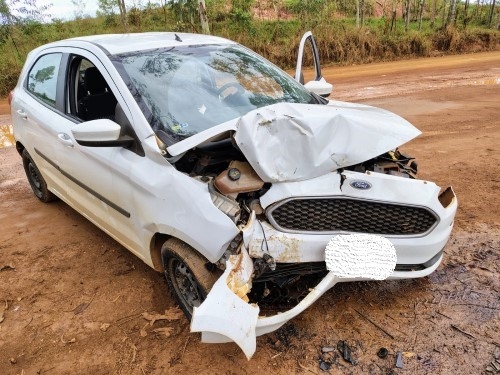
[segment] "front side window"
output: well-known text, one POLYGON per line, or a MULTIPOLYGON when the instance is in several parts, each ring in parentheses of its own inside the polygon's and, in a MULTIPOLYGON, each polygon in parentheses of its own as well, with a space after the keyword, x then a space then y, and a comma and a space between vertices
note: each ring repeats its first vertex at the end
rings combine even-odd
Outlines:
POLYGON ((83 121, 87 121, 99 119, 108 119, 115 120, 115 113, 117 102, 116 98, 111 90, 109 85, 99 69, 90 61, 78 55, 72 55, 70 61, 70 67, 67 80, 68 86, 68 93, 69 113, 83 121))
POLYGON ((209 45, 176 47, 136 52, 114 56, 112 60, 126 83, 155 132, 161 131, 168 136, 172 144, 193 135, 229 120, 239 117, 254 109, 280 102, 301 103, 313 103, 317 102, 315 97, 287 74, 260 56, 237 44, 228 45, 209 45))
POLYGON ((57 80, 62 54, 60 53, 53 53, 42 56, 38 59, 29 72, 27 79, 27 90, 46 103, 55 108, 56 102, 57 80))

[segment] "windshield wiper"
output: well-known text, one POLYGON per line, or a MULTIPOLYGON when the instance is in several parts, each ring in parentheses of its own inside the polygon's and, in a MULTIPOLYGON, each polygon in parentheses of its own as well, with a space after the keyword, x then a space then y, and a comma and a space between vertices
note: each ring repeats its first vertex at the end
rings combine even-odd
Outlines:
POLYGON ((322 97, 312 92, 310 92, 312 99, 310 100, 308 104, 320 104, 325 105, 329 103, 328 99, 322 97))

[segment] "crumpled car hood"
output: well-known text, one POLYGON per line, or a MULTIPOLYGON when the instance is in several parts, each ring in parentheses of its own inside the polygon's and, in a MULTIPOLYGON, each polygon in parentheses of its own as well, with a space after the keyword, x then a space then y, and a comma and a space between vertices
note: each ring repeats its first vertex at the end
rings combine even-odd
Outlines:
POLYGON ((251 111, 243 116, 207 130, 169 147, 167 151, 174 156, 215 138, 222 133, 233 130, 236 143, 242 152, 261 179, 267 182, 296 181, 314 178, 325 174, 337 169, 361 163, 393 149, 418 136, 421 132, 406 120, 389 111, 365 105, 335 101, 330 101, 329 105, 317 105, 286 103, 278 103, 251 111))

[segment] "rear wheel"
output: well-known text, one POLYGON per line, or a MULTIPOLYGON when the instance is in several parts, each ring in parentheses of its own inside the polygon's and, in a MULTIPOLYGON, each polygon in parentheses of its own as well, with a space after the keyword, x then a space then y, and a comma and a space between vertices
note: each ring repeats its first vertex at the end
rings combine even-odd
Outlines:
POLYGON ((54 194, 49 191, 46 183, 38 168, 25 148, 22 153, 23 166, 29 183, 34 193, 39 200, 45 203, 58 199, 54 194))
POLYGON ((223 272, 217 269, 210 271, 206 266, 211 264, 200 254, 194 249, 188 245, 176 239, 169 239, 162 247, 162 259, 165 270, 165 276, 170 290, 179 305, 189 320, 191 319, 194 307, 198 307, 204 300, 214 284, 223 272))

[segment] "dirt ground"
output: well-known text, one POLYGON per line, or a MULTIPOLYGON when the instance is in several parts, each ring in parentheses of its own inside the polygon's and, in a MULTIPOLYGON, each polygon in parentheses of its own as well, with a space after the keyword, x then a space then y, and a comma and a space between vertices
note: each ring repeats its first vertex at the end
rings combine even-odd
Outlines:
MULTIPOLYGON (((500 52, 453 57, 444 57, 341 68, 332 67, 323 70, 326 78, 335 85, 333 97, 340 100, 357 101, 386 108, 404 116, 424 133, 401 149, 418 159, 420 178, 434 181, 442 186, 452 185, 460 201, 452 237, 445 251, 445 258, 439 269, 427 278, 415 280, 353 283, 337 285, 308 310, 276 332, 259 338, 257 352, 249 362, 235 344, 210 345, 201 343, 198 334, 189 334, 189 322, 184 318, 151 322, 141 314, 172 312, 175 306, 161 274, 156 273, 77 213, 62 202, 43 204, 34 197, 25 178, 20 159, 13 147, 3 147, 0 153, 0 374, 258 374, 262 373, 337 374, 481 374, 500 373, 500 197, 500 52), (355 364, 344 361, 336 348, 341 339, 350 347, 355 364), (379 358, 376 354, 382 346, 388 349, 387 358, 379 358), (396 368, 397 352, 401 352, 402 368, 396 368)), ((1 100, 0 130, 6 131, 10 122, 6 100, 1 100)), ((5 134, 0 137, 2 145, 9 145, 9 138, 5 134)))

